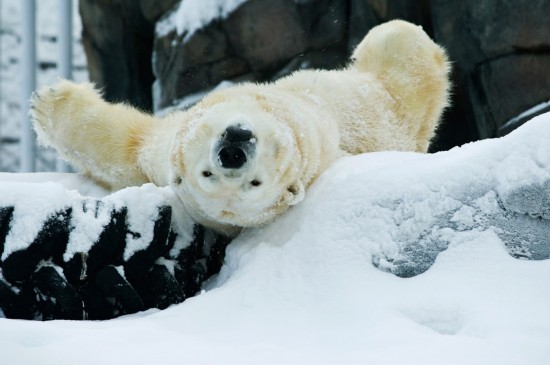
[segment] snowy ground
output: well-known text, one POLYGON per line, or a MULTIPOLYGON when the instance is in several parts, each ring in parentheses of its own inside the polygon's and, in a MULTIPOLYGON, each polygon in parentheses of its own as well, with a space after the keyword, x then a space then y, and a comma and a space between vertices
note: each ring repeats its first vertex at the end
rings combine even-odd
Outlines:
MULTIPOLYGON (((20 47, 22 0, 2 0, 0 4, 0 171, 18 171, 19 161, 19 126, 23 117, 21 110, 21 76, 20 63, 21 53, 20 47)), ((37 35, 37 88, 54 83, 59 75, 57 71, 57 54, 58 10, 59 0, 43 0, 36 1, 37 11, 36 25, 37 35)), ((81 24, 78 12, 78 0, 73 0, 73 78, 77 81, 86 81, 88 77, 85 57, 81 43, 81 24)), ((55 158, 53 152, 41 149, 37 150, 37 171, 55 171, 55 158)))
MULTIPOLYGON (((326 172, 309 191, 306 200, 271 225, 245 232, 229 246, 225 264, 219 276, 213 279, 202 294, 163 311, 150 311, 109 321, 95 322, 50 321, 40 322, 0 319, 0 360, 7 364, 152 364, 174 363, 197 364, 359 364, 372 363, 401 364, 516 364, 545 365, 550 363, 550 148, 550 114, 543 115, 503 139, 483 141, 433 155, 381 152, 343 159, 326 172)), ((3 0, 1 4, 1 56, 0 137, 15 138, 19 119, 18 66, 18 0, 3 0)), ((54 66, 55 0, 39 1, 39 86, 50 82, 56 78, 54 66)), ((81 193, 100 196, 105 193, 77 175, 0 175, 0 180, 35 182, 54 180, 81 193)), ((16 144, 0 144, 0 171, 15 171, 16 144)), ((76 47, 76 80, 85 79, 83 55, 76 47)), ((192 32, 197 22, 188 21, 188 29, 176 22, 179 32, 192 32)), ((186 13, 195 20, 210 19, 212 14, 186 13)), ((226 2, 228 9, 242 0, 226 2)), ((195 6, 199 0, 187 1, 188 6, 195 6)), ((183 10, 174 16, 186 18, 183 10)), ((218 9, 221 17, 227 9, 218 9)))
POLYGON ((550 361, 550 254, 543 251, 550 243, 550 112, 501 139, 481 141, 434 155, 387 152, 367 154, 343 159, 322 175, 309 191, 305 200, 277 221, 265 227, 246 231, 229 246, 222 272, 209 283, 202 294, 162 311, 151 311, 104 322, 76 322, 64 321, 38 322, 0 319, 0 351, 3 363, 16 364, 287 364, 512 364, 547 365, 550 361), (539 261, 513 258, 528 257, 531 248, 540 253, 539 261))

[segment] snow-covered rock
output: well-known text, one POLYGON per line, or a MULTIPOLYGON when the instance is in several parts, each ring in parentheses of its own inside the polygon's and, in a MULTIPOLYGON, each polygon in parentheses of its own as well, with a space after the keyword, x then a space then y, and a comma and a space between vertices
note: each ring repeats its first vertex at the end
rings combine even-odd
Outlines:
POLYGON ((186 0, 179 3, 176 9, 165 18, 158 22, 157 27, 157 32, 160 37, 176 29, 178 35, 184 34, 188 40, 197 30, 202 28, 217 19, 225 18, 233 11, 248 0, 186 0))
POLYGON ((346 24, 347 2, 338 0, 290 1, 268 0, 185 0, 164 15, 155 25, 155 41, 152 58, 153 70, 156 78, 153 95, 155 112, 161 113, 177 105, 183 99, 196 98, 201 94, 210 91, 222 82, 263 81, 274 80, 301 68, 331 68, 342 67, 348 59, 346 39, 346 24))

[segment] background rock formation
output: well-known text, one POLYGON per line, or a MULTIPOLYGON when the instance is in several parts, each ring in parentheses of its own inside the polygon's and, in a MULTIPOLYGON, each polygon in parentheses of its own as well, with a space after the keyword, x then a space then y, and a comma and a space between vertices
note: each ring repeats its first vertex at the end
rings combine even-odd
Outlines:
MULTIPOLYGON (((177 12, 180 1, 174 0, 132 2, 120 0, 81 0, 80 5, 91 79, 104 87, 107 100, 123 100, 147 110, 186 106, 224 81, 264 81, 277 79, 298 69, 311 68, 336 68, 344 66, 354 47, 373 26, 392 19, 400 18, 419 24, 439 43, 446 47, 454 65, 452 106, 446 113, 437 139, 432 146, 433 151, 442 150, 474 140, 502 135, 521 124, 525 117, 505 125, 521 113, 550 99, 550 24, 545 17, 550 11, 550 0, 495 2, 436 0, 409 1, 395 0, 248 0, 225 17, 214 19, 196 32, 176 32, 177 12)), ((543 105, 538 112, 549 108, 543 105)))

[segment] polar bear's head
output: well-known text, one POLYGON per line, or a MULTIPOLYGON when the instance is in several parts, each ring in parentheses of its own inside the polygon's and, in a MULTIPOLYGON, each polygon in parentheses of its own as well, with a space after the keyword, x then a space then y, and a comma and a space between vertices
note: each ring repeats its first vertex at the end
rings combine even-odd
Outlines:
POLYGON ((301 156, 293 133, 286 123, 280 121, 260 104, 248 98, 234 100, 230 99, 211 105, 194 114, 187 128, 181 130, 175 140, 172 150, 172 186, 198 221, 213 228, 217 225, 230 225, 242 227, 256 226, 272 219, 303 199, 304 187, 301 181, 301 156))

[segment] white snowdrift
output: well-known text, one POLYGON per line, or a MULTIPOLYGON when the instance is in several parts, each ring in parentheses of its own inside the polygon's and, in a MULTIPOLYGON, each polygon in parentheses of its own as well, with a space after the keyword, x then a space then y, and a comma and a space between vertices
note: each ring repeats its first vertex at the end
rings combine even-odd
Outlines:
POLYGON ((337 364, 550 364, 550 262, 547 253, 550 238, 550 113, 534 119, 505 138, 478 142, 435 155, 383 152, 345 158, 320 177, 308 193, 306 200, 273 224, 260 229, 246 231, 229 246, 225 264, 219 276, 213 279, 204 293, 163 311, 152 311, 103 322, 34 322, 0 319, 0 351, 2 363, 17 364, 337 364), (524 257, 544 260, 520 260, 511 256, 524 257))

